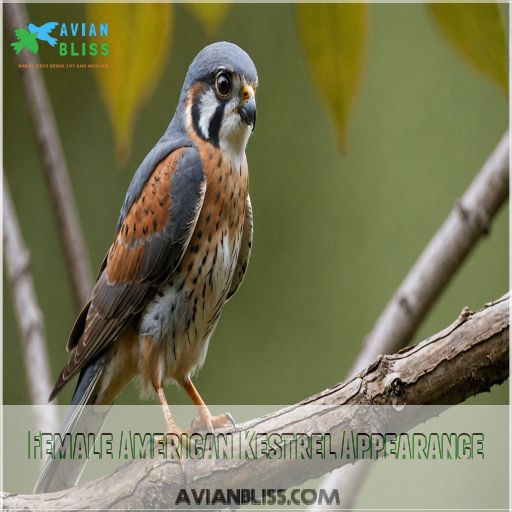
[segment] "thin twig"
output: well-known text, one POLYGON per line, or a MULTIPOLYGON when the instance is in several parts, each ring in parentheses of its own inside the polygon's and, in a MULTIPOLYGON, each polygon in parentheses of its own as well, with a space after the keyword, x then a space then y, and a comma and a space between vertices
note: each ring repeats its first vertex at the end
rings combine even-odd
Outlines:
MULTIPOLYGON (((401 431, 411 428, 448 407, 507 379, 509 372, 509 300, 508 295, 477 313, 471 313, 466 309, 451 326, 408 350, 380 358, 357 376, 294 405, 240 425, 242 441, 246 431, 265 433, 297 433, 330 432, 332 440, 339 439, 342 431, 389 432, 390 420, 399 421, 401 431), (400 404, 447 404, 430 408, 402 408, 400 404), (395 407, 343 407, 341 406, 368 405, 395 405, 395 407)), ((152 460, 136 461, 119 468, 110 475, 68 490, 38 495, 17 495, 6 493, 3 497, 5 510, 79 509, 85 502, 90 509, 123 509, 172 508, 179 490, 205 489, 286 488, 297 485, 354 460, 342 458, 313 458, 307 461, 284 458, 240 458, 210 461, 206 458, 192 463, 176 460, 152 460)), ((225 508, 220 501, 206 508, 225 508)), ((236 445, 233 453, 240 453, 236 445)))
MULTIPOLYGON (((349 376, 355 375, 379 355, 394 352, 407 344, 435 301, 446 287, 480 239, 489 233, 492 220, 508 198, 509 160, 509 133, 506 132, 461 199, 457 201, 451 213, 431 240, 388 304, 365 341, 364 345, 350 371, 349 376)), ((347 490, 343 495, 343 507, 349 509, 353 507, 359 490, 372 464, 361 462, 353 467, 346 467, 327 475, 320 486, 327 489, 342 488, 347 490)), ((313 511, 322 507, 312 507, 313 511)))
MULTIPOLYGON (((40 63, 36 57, 27 51, 22 51, 16 58, 18 65, 27 66, 19 69, 25 97, 41 156, 46 182, 52 201, 59 233, 65 256, 68 272, 70 276, 76 304, 79 309, 89 300, 93 281, 87 250, 73 195, 67 167, 55 119, 44 82, 41 70, 33 65, 40 63)), ((23 4, 7 3, 4 7, 6 21, 11 31, 21 27, 26 27, 28 20, 26 9, 23 4)))
MULTIPOLYGON (((3 185, 3 225, 4 255, 14 312, 20 334, 21 346, 30 397, 32 404, 47 404, 52 387, 50 367, 44 332, 44 323, 42 314, 38 304, 32 276, 30 270, 30 256, 23 240, 15 209, 4 174, 3 185)), ((55 429, 58 425, 54 407, 35 407, 37 425, 41 428, 55 429)))

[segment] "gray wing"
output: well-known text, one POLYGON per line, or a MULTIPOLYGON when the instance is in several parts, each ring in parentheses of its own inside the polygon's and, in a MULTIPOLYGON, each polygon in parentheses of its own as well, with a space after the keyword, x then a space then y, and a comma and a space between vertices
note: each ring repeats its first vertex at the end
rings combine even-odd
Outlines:
POLYGON ((248 194, 246 198, 245 218, 242 235, 240 250, 235 271, 227 297, 227 300, 234 295, 242 282, 246 272, 252 248, 253 234, 253 217, 250 197, 248 194))
POLYGON ((203 203, 206 187, 206 183, 199 154, 194 148, 179 148, 162 160, 156 167, 137 197, 132 201, 129 210, 123 214, 114 242, 109 251, 105 266, 93 290, 91 302, 84 307, 75 324, 68 342, 68 349, 71 353, 68 363, 62 371, 48 401, 53 399, 70 379, 89 364, 99 353, 112 343, 146 305, 161 284, 165 281, 178 265, 188 245, 203 203))

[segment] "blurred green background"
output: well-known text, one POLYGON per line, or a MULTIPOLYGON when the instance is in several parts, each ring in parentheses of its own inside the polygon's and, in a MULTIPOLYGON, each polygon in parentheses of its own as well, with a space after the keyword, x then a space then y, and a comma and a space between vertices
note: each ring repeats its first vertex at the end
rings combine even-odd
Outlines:
MULTIPOLYGON (((336 135, 312 78, 298 38, 296 14, 292 5, 239 5, 232 5, 219 31, 209 35, 184 5, 175 5, 171 49, 162 78, 137 123, 130 160, 123 170, 117 165, 109 122, 91 70, 44 71, 60 132, 91 260, 96 269, 110 245, 120 206, 134 170, 166 128, 172 116, 188 65, 201 47, 215 40, 231 40, 249 51, 259 71, 258 125, 247 151, 251 175, 251 193, 255 222, 254 249, 244 285, 225 309, 209 350, 207 360, 195 383, 209 404, 290 404, 343 379, 380 312, 426 244, 508 127, 508 104, 496 84, 472 68, 443 40, 423 5, 371 5, 369 11, 369 36, 362 79, 352 113, 346 153, 339 152, 336 135)), ((4 166, 27 244, 32 254, 32 268, 45 324, 54 377, 67 361, 66 340, 76 314, 38 154, 13 59, 4 40, 4 166)), ((475 310, 508 290, 508 211, 501 211, 488 238, 481 242, 431 312, 414 339, 418 341, 451 323, 465 305, 475 310)), ((4 403, 29 402, 19 339, 7 290, 4 286, 4 403)), ((62 4, 28 5, 31 20, 84 21, 84 6, 62 4)), ((473 403, 507 403, 507 384, 473 399, 473 403)), ((118 403, 140 403, 135 384, 121 395, 118 403)), ((174 386, 168 393, 169 403, 189 403, 185 394, 174 386)), ((73 384, 59 398, 61 404, 69 402, 73 384)), ((4 30, 4 38, 11 42, 11 34, 4 30)))

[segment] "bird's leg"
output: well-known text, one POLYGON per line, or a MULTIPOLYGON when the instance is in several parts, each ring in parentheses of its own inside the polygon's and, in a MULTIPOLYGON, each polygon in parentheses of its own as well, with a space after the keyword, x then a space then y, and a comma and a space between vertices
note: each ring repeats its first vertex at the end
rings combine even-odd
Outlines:
POLYGON ((185 379, 183 383, 183 387, 197 408, 199 413, 199 417, 193 420, 192 424, 192 428, 202 428, 209 431, 213 430, 213 417, 205 403, 197 390, 190 379, 185 379))
POLYGON ((167 434, 173 434, 177 435, 180 440, 182 435, 187 433, 181 429, 177 426, 172 415, 167 401, 165 395, 162 385, 156 385, 155 390, 158 396, 163 412, 164 416, 167 426, 167 434))
POLYGON ((199 417, 194 419, 192 423, 192 429, 201 429, 209 431, 214 430, 212 429, 226 426, 230 424, 234 427, 236 426, 231 414, 227 413, 213 416, 206 405, 199 393, 190 379, 186 378, 181 384, 197 408, 199 413, 199 417))

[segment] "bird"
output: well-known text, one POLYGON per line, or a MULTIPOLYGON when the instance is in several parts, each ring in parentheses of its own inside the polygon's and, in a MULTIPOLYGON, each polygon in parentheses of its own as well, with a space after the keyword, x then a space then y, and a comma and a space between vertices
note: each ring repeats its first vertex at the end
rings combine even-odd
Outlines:
POLYGON ((31 53, 36 54, 38 53, 39 46, 36 39, 36 35, 31 33, 24 29, 16 29, 15 34, 17 38, 16 42, 11 43, 15 51, 16 55, 20 54, 23 49, 28 49, 31 53))
POLYGON ((43 25, 39 27, 33 23, 29 23, 27 26, 29 32, 36 35, 37 39, 48 42, 53 48, 57 43, 57 39, 49 35, 55 28, 59 23, 57 22, 48 22, 43 25))
MULTIPOLYGON (((185 432, 175 423, 163 387, 169 381, 179 384, 186 392, 200 413, 193 423, 194 429, 213 430, 233 423, 229 414, 212 415, 191 379, 204 363, 210 341, 225 304, 237 291, 245 275, 252 247, 253 225, 246 146, 256 124, 256 92, 259 77, 250 55, 232 42, 217 42, 203 48, 192 61, 185 78, 175 113, 166 131, 137 169, 126 194, 115 230, 114 239, 102 264, 90 300, 79 314, 71 331, 67 345, 70 356, 49 398, 50 402, 75 375, 80 374, 72 400, 72 406, 95 405, 110 405, 129 382, 138 378, 143 392, 154 394, 160 402, 168 433, 181 435, 185 432)), ((61 471, 58 479, 46 466, 36 485, 36 493, 60 490, 79 478, 81 470, 61 471)), ((67 417, 67 432, 75 426, 81 413, 79 409, 67 417)))

